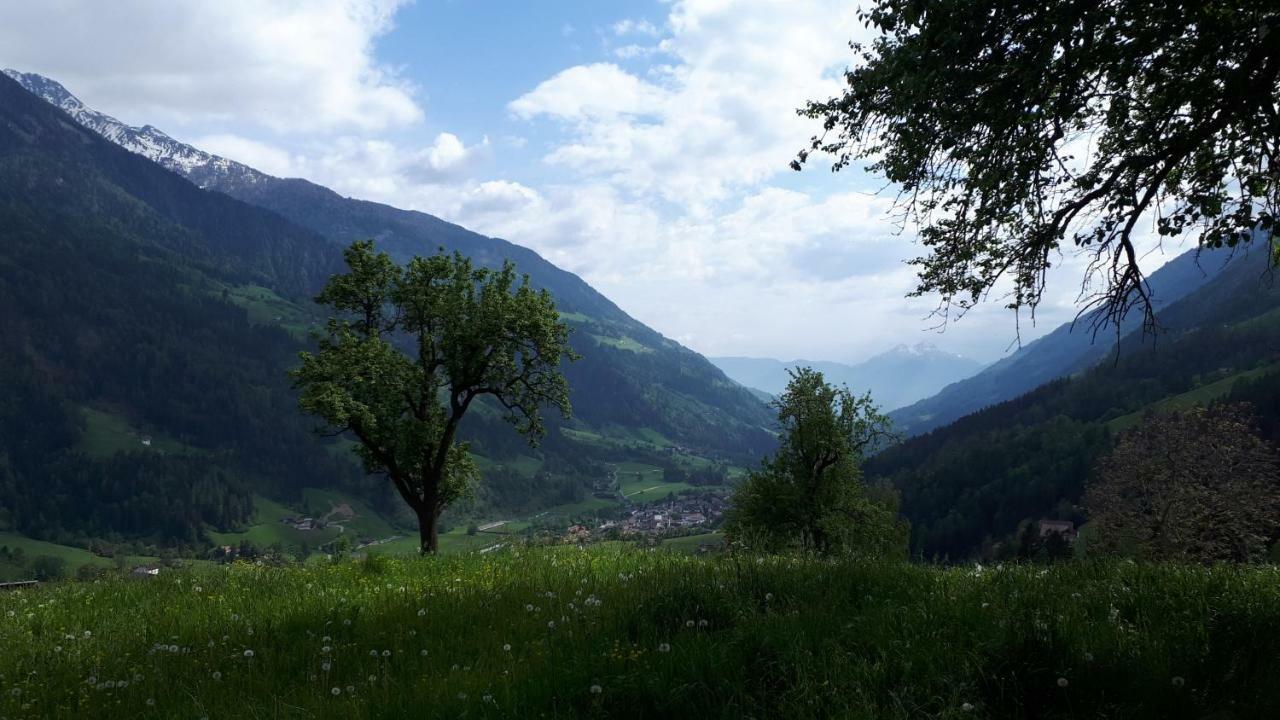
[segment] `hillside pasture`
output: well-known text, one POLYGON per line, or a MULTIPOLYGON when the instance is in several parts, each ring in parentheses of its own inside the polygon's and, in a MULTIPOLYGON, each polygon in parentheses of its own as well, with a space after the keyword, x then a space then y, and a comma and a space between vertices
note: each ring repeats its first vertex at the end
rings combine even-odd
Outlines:
POLYGON ((221 717, 370 719, 411 717, 788 718, 1274 718, 1280 705, 1280 635, 1260 630, 1280 626, 1280 575, 1274 568, 1075 564, 1051 567, 949 568, 782 557, 699 558, 679 553, 565 548, 275 567, 248 564, 164 573, 156 578, 73 582, 0 594, 0 716, 12 718, 221 717))

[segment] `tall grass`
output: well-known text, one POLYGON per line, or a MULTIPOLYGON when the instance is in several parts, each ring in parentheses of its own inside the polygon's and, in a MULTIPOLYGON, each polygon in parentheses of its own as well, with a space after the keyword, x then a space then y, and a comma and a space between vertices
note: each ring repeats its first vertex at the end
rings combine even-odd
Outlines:
POLYGON ((864 717, 868 718, 1075 717, 1277 717, 1280 707, 1280 576, 1276 569, 1088 564, 1051 568, 953 569, 793 558, 704 559, 663 552, 524 550, 499 555, 403 559, 285 568, 247 565, 167 574, 152 580, 114 579, 0 594, 0 717, 276 718, 513 717, 864 717))

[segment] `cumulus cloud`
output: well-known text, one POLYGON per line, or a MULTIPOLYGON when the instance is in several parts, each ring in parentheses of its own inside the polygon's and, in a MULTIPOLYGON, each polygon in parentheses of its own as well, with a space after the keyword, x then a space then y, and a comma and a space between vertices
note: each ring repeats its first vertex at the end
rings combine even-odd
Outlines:
MULTIPOLYGON (((762 183, 786 169, 786 165, 813 130, 810 122, 796 116, 795 109, 810 99, 829 96, 840 89, 835 70, 849 60, 848 40, 865 38, 868 32, 856 19, 856 8, 841 0, 798 0, 794 2, 687 0, 675 4, 666 23, 671 33, 657 45, 672 63, 652 68, 644 77, 610 64, 580 65, 562 71, 513 101, 509 107, 518 116, 571 122, 571 133, 544 157, 547 162, 605 178, 634 192, 699 209, 762 183)), ((636 32, 635 21, 622 21, 614 29, 636 32)), ((639 51, 619 50, 626 56, 639 51)))
POLYGON ((590 134, 597 124, 618 123, 625 126, 639 116, 665 116, 668 96, 666 91, 633 75, 610 63, 597 63, 569 68, 542 82, 534 90, 509 103, 509 109, 519 117, 530 118, 541 115, 584 123, 579 132, 590 134))
POLYGON ((409 85, 374 60, 373 40, 391 29, 393 15, 403 0, 317 0, 306 2, 258 2, 254 0, 223 0, 213 3, 190 0, 157 3, 146 0, 125 0, 110 3, 45 0, 0 4, 0 43, 9 66, 58 78, 90 104, 133 122, 169 125, 237 119, 284 131, 344 128, 375 130, 416 123, 424 117, 409 85))

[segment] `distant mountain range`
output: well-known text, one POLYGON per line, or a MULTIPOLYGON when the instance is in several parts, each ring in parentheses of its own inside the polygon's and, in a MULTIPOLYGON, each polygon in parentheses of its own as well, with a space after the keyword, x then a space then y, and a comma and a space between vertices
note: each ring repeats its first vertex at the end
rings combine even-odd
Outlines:
MULTIPOLYGON (((1116 348, 1116 328, 1108 328, 1095 335, 1092 329, 1092 316, 1085 316, 1075 323, 1067 323, 985 368, 971 377, 959 378, 935 394, 891 412, 896 428, 908 435, 916 435, 944 425, 983 408, 1017 397, 1055 379, 1079 373, 1114 355, 1116 348)), ((1149 283, 1164 332, 1175 329, 1178 315, 1168 315, 1160 312, 1209 282, 1225 269, 1229 253, 1187 251, 1150 274, 1149 283)), ((1120 326, 1122 336, 1141 326, 1141 317, 1135 312, 1120 326)), ((1159 334, 1148 340, 1158 342, 1159 334)))
POLYGON ((493 413, 479 406, 463 425, 485 477, 477 501, 495 508, 531 508, 582 501, 613 463, 631 459, 709 467, 754 461, 772 447, 771 414, 763 403, 698 355, 636 321, 587 284, 523 247, 472 232, 429 215, 347 198, 306 181, 278 179, 178 142, 153 127, 133 128, 86 107, 60 85, 40 76, 7 71, 0 79, 0 337, 0 529, 80 544, 96 537, 200 546, 208 529, 225 530, 249 521, 260 498, 295 501, 305 488, 341 488, 386 497, 383 483, 367 484, 340 443, 319 441, 298 409, 285 373, 324 318, 311 299, 329 276, 342 270, 341 249, 353 239, 370 237, 399 260, 444 249, 460 251, 487 266, 509 259, 537 285, 551 290, 582 360, 567 367, 574 418, 549 417, 549 435, 532 450, 493 413))
POLYGON ((911 346, 903 344, 856 364, 798 359, 790 361, 748 357, 714 357, 709 359, 732 379, 745 386, 773 395, 781 394, 789 379, 788 371, 803 365, 821 371, 829 382, 847 385, 856 392, 869 392, 882 408, 895 409, 924 398, 959 380, 970 376, 981 369, 981 363, 959 355, 942 351, 931 343, 921 342, 911 346))

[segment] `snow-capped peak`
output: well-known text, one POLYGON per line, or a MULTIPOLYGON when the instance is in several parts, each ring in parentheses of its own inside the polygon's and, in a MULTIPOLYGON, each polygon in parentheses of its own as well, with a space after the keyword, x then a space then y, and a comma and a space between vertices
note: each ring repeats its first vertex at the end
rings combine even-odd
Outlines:
POLYGON ((17 82, 28 91, 64 111, 79 124, 130 151, 148 158, 168 169, 182 175, 202 187, 207 187, 217 180, 233 179, 253 183, 265 177, 262 173, 242 164, 208 153, 176 140, 153 126, 134 127, 88 107, 58 82, 37 74, 5 69, 4 74, 17 82))

